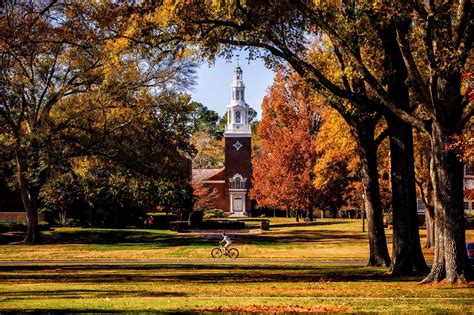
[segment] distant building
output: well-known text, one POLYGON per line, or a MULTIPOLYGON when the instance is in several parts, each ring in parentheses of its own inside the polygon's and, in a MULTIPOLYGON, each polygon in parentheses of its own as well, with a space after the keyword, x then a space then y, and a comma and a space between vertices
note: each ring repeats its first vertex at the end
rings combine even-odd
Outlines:
MULTIPOLYGON (((465 165, 464 170, 463 187, 464 185, 464 211, 467 213, 474 213, 474 163, 469 164, 465 165)), ((423 201, 420 199, 418 199, 417 202, 418 215, 424 216, 425 212, 425 207, 423 201)))
POLYGON ((464 193, 465 191, 464 208, 465 212, 474 213, 474 163, 470 163, 465 166, 464 171, 464 193))
POLYGON ((214 206, 225 211, 237 216, 248 216, 251 210, 251 202, 248 196, 248 192, 251 187, 251 177, 252 173, 251 156, 251 130, 248 117, 249 109, 249 105, 245 101, 245 86, 243 82, 243 71, 238 65, 234 70, 231 91, 231 103, 227 107, 227 122, 224 135, 225 145, 225 157, 224 168, 218 169, 193 169, 193 183, 200 183, 211 191, 217 192, 217 196, 214 199, 214 206))

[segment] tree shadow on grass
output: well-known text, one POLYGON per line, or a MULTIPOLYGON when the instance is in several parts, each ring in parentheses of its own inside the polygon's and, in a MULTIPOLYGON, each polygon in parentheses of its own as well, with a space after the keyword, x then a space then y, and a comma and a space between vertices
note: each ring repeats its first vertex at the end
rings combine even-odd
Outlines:
POLYGON ((195 236, 161 235, 151 232, 137 231, 133 230, 127 231, 122 230, 118 231, 112 229, 110 230, 103 230, 99 231, 95 230, 82 230, 62 232, 60 231, 55 231, 43 239, 43 244, 81 244, 114 245, 128 247, 139 245, 152 245, 155 247, 171 247, 191 245, 203 245, 208 243, 205 239, 195 236))
POLYGON ((382 269, 350 266, 346 267, 337 266, 315 267, 271 266, 235 266, 231 265, 223 266, 216 265, 208 266, 204 265, 200 267, 195 265, 182 266, 176 265, 134 266, 120 267, 108 265, 107 272, 101 272, 105 266, 94 266, 83 266, 65 267, 51 266, 57 269, 48 269, 41 266, 44 270, 39 270, 37 266, 8 266, 9 271, 18 271, 14 274, 10 273, 2 274, 0 271, 0 284, 29 282, 42 283, 46 282, 65 283, 129 283, 133 282, 174 283, 221 283, 234 284, 238 283, 285 282, 317 282, 321 281, 330 282, 365 281, 401 282, 422 280, 420 277, 397 277, 386 274, 382 269), (34 271, 34 273, 27 273, 27 271, 34 271), (110 272, 116 270, 115 274, 110 272))
MULTIPOLYGON (((217 242, 218 236, 214 235, 209 235, 205 238, 198 235, 160 235, 150 232, 136 231, 110 230, 100 231, 78 230, 64 232, 56 231, 44 238, 43 244, 83 244, 114 245, 122 247, 133 247, 139 245, 147 246, 148 249, 164 247, 191 246, 214 246, 217 242)), ((316 242, 322 244, 333 244, 344 242, 352 242, 367 239, 366 235, 351 232, 326 230, 322 231, 289 231, 272 234, 248 235, 230 235, 233 241, 238 244, 269 245, 275 245, 280 244, 285 245, 311 243, 316 242)))
POLYGON ((0 233, 0 245, 6 245, 15 242, 19 242, 23 240, 25 236, 25 233, 23 232, 8 232, 4 233, 0 233))
POLYGON ((334 225, 339 224, 343 224, 352 223, 349 221, 342 221, 324 222, 320 222, 316 220, 312 222, 304 222, 284 223, 272 223, 270 224, 270 228, 274 228, 293 227, 298 227, 317 226, 334 225))
POLYGON ((78 296, 90 298, 110 298, 125 297, 129 298, 138 297, 184 297, 189 296, 185 293, 181 292, 167 291, 161 292, 142 290, 143 291, 135 290, 111 290, 89 289, 69 289, 65 290, 36 290, 24 291, 2 292, 2 301, 18 299, 18 298, 25 299, 38 299, 38 297, 47 298, 76 299, 78 296))
POLYGON ((360 240, 366 240, 368 236, 361 234, 355 234, 351 232, 337 231, 326 230, 322 231, 292 231, 284 232, 273 235, 262 234, 257 237, 248 235, 242 235, 237 238, 245 244, 266 245, 284 244, 282 245, 301 244, 309 243, 330 244, 339 244, 344 241, 351 243, 360 240))
MULTIPOLYGON (((123 247, 129 247, 137 245, 152 245, 155 247, 169 247, 195 245, 207 245, 221 236, 219 234, 211 235, 207 237, 201 237, 194 235, 168 235, 158 234, 154 231, 114 229, 80 229, 63 231, 60 229, 42 233, 42 244, 89 244, 108 245, 113 244, 123 247)), ((295 230, 259 235, 246 235, 230 236, 235 240, 247 244, 252 244, 271 245, 281 243, 285 244, 298 243, 306 243, 315 241, 322 242, 333 242, 348 239, 348 234, 354 240, 366 238, 365 236, 337 230, 333 231, 328 230, 322 231, 299 231, 295 230)), ((307 223, 297 223, 271 224, 273 228, 314 226, 343 224, 347 223, 346 221, 324 222, 316 222, 307 223)), ((0 244, 8 244, 14 242, 21 241, 24 236, 24 232, 17 232, 13 233, 0 233, 0 244)))

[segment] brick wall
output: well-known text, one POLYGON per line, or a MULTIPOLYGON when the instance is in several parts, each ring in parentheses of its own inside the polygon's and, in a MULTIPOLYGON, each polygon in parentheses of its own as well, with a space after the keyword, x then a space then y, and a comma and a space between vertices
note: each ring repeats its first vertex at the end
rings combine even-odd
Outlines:
MULTIPOLYGON (((26 216, 25 212, 0 212, 0 223, 11 222, 22 223, 26 223, 26 216)), ((44 221, 44 214, 39 214, 38 217, 39 221, 44 221)))
MULTIPOLYGON (((224 198, 227 203, 225 211, 229 211, 230 204, 229 199, 229 178, 233 177, 238 172, 242 177, 247 178, 246 184, 247 192, 251 186, 252 169, 251 160, 251 137, 229 137, 225 139, 225 194, 224 198), (238 150, 233 146, 238 140, 243 146, 238 150)), ((246 208, 249 212, 251 208, 251 202, 247 194, 246 203, 246 208)))
POLYGON ((203 187, 204 187, 208 188, 210 192, 211 192, 215 190, 217 191, 217 195, 212 201, 213 204, 215 208, 220 209, 227 211, 226 208, 227 203, 224 197, 224 184, 222 183, 203 183, 203 187))

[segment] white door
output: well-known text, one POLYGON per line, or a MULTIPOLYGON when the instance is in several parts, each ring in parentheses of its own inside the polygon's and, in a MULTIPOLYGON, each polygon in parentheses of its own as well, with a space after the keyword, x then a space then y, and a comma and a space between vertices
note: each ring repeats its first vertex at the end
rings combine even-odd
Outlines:
POLYGON ((243 199, 240 197, 235 197, 233 201, 233 211, 236 212, 242 212, 243 210, 243 199))

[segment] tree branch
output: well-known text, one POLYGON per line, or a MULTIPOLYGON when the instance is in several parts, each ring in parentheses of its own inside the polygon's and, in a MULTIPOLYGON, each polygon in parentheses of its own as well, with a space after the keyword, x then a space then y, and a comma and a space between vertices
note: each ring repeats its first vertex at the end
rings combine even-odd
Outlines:
POLYGON ((334 47, 334 52, 339 62, 341 69, 343 73, 342 77, 344 86, 346 90, 351 91, 351 88, 346 75, 345 70, 346 69, 343 57, 338 47, 334 47))
POLYGON ((408 77, 410 85, 421 101, 428 107, 431 118, 434 110, 432 101, 429 92, 428 87, 424 83, 424 81, 420 73, 417 65, 414 59, 407 36, 407 29, 397 28, 397 39, 408 73, 408 77))
POLYGON ((437 92, 438 80, 438 76, 437 72, 438 72, 433 43, 434 17, 433 12, 427 16, 427 21, 425 24, 425 35, 424 40, 429 63, 430 75, 430 84, 429 88, 430 94, 430 98, 432 103, 432 107, 434 111, 433 115, 437 116, 437 111, 436 113, 438 101, 437 92))
POLYGON ((458 126, 457 126, 459 130, 461 130, 474 114, 474 102, 472 99, 470 102, 469 100, 466 106, 465 106, 460 120, 458 126))
POLYGON ((57 3, 57 0, 52 0, 48 5, 39 12, 39 15, 44 15, 53 5, 57 3))
POLYGON ((344 39, 342 39, 336 31, 320 18, 316 17, 315 21, 328 35, 335 44, 337 46, 345 52, 351 60, 354 66, 363 77, 366 82, 370 85, 385 107, 395 115, 405 122, 429 134, 426 124, 422 120, 399 108, 398 104, 391 98, 375 77, 374 77, 363 63, 359 56, 354 52, 344 39))
POLYGON ((384 129, 376 138, 374 141, 376 148, 378 148, 383 141, 389 136, 389 131, 388 129, 384 129))
POLYGON ((470 21, 471 9, 472 4, 472 0, 461 0, 458 6, 457 14, 456 19, 454 23, 454 36, 453 40, 454 44, 454 48, 457 49, 460 45, 464 34, 472 21, 470 21))
POLYGON ((56 65, 58 58, 59 53, 58 52, 55 56, 53 63, 51 66, 51 69, 49 73, 48 74, 45 86, 42 93, 41 94, 39 99, 35 105, 35 110, 34 117, 37 117, 38 113, 44 98, 50 85, 51 81, 56 69, 56 65))

